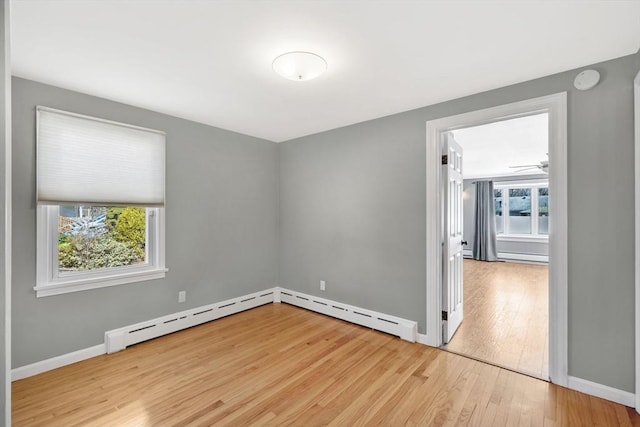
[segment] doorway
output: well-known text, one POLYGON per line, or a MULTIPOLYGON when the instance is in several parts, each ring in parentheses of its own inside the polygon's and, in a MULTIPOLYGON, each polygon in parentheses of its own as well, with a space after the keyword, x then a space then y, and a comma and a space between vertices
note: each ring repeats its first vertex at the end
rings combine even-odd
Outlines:
MULTIPOLYGON (((548 381, 548 228, 550 217, 548 206, 549 183, 548 176, 548 113, 538 113, 455 130, 446 134, 444 143, 451 147, 448 152, 458 151, 461 162, 462 201, 461 238, 462 271, 458 273, 463 280, 453 291, 454 296, 461 291, 463 310, 456 310, 456 306, 448 306, 447 289, 443 288, 443 303, 447 316, 443 326, 443 349, 548 381), (464 312, 464 323, 457 315, 464 312)), ((447 224, 452 219, 454 212, 448 212, 443 215, 446 230, 452 230, 447 224)), ((443 285, 450 281, 449 266, 444 266, 443 285)), ((446 259, 450 239, 445 239, 444 252, 446 259)), ((444 209, 449 209, 449 197, 445 197, 444 209)), ((451 173, 445 171, 445 183, 451 173)))
POLYGON ((540 114, 548 114, 548 173, 549 177, 548 206, 553 212, 553 220, 549 224, 549 258, 548 327, 549 379, 556 384, 566 385, 567 377, 567 218, 566 201, 567 197, 566 150, 566 93, 547 96, 439 119, 427 122, 427 199, 427 273, 426 277, 427 299, 426 344, 439 347, 444 343, 443 328, 448 328, 444 302, 448 301, 447 288, 443 288, 443 278, 456 276, 445 271, 448 264, 443 256, 443 247, 445 243, 445 214, 449 214, 446 204, 447 196, 445 189, 443 168, 432 159, 441 159, 443 142, 448 134, 460 129, 540 114))

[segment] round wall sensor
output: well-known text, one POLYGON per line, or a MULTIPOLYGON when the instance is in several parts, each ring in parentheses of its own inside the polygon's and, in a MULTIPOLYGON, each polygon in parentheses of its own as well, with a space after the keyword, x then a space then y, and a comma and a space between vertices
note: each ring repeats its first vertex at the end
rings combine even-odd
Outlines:
POLYGON ((588 90, 596 86, 600 79, 600 75, 598 71, 594 70, 585 70, 577 75, 574 81, 574 86, 579 90, 588 90))

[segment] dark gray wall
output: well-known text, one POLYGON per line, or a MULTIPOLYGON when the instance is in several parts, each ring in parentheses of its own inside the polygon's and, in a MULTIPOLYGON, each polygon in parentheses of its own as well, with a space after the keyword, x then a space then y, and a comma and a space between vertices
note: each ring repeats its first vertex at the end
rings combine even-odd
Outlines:
POLYGON ((418 321, 420 333, 425 331, 425 216, 425 162, 425 121, 564 91, 568 91, 569 339, 569 375, 634 392, 634 195, 632 81, 637 71, 636 54, 591 66, 603 75, 600 84, 591 91, 581 92, 573 89, 573 80, 577 72, 587 67, 423 108, 290 141, 280 144, 281 220, 280 284, 288 288, 334 299, 418 321), (327 292, 319 292, 319 279, 327 280, 327 292))
POLYGON ((18 78, 13 78, 13 219, 14 240, 13 245, 13 366, 17 367, 76 350, 103 343, 103 333, 108 330, 163 315, 265 289, 277 284, 278 153, 276 144, 247 136, 18 78), (35 105, 42 105, 161 130, 167 132, 166 173, 166 264, 170 271, 164 279, 41 298, 36 298, 34 291, 36 263, 35 156, 35 105), (178 290, 187 290, 187 304, 177 304, 178 290))
POLYGON ((10 380, 6 375, 8 362, 5 356, 5 351, 11 346, 5 331, 6 324, 5 319, 6 311, 5 288, 6 284, 5 279, 5 241, 6 237, 5 226, 5 183, 6 163, 5 150, 8 143, 6 136, 6 131, 10 114, 5 107, 10 95, 10 88, 7 88, 5 83, 10 74, 8 50, 9 50, 9 41, 6 36, 9 32, 5 22, 5 17, 9 12, 10 3, 5 0, 0 8, 0 128, 0 330, 2 334, 0 341, 0 425, 4 425, 10 412, 10 398, 7 394, 7 385, 10 380))
MULTIPOLYGON (((463 187, 465 195, 463 202, 463 232, 464 240, 468 242, 465 249, 472 250, 474 242, 475 226, 474 214, 475 210, 475 180, 472 179, 463 181, 463 187)), ((509 241, 497 240, 497 247, 498 252, 512 253, 517 254, 548 255, 548 242, 532 241, 509 241)), ((515 177, 500 177, 491 179, 495 182, 507 181, 511 182, 521 180, 547 178, 547 175, 534 175, 524 176, 515 177)))

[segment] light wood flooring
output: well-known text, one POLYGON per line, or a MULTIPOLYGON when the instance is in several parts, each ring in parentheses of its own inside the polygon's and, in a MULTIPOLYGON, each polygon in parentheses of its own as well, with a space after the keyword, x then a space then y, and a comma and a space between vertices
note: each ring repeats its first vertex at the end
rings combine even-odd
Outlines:
POLYGON ((464 259, 464 320, 451 341, 445 348, 454 352, 509 368, 541 378, 548 379, 548 266, 507 262, 486 262, 464 259))
POLYGON ((284 304, 270 304, 131 347, 121 352, 97 357, 12 383, 14 426, 136 426, 283 425, 306 426, 324 425, 343 426, 372 425, 400 426, 461 424, 495 426, 536 425, 578 426, 583 425, 631 425, 640 421, 640 417, 632 409, 434 348, 406 342, 392 336, 284 304))

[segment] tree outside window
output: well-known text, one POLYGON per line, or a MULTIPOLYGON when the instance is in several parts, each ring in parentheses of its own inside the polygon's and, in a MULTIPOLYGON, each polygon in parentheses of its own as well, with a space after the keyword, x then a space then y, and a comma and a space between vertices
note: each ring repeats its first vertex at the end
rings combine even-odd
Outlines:
POLYGON ((146 209, 139 207, 97 207, 75 206, 60 206, 58 237, 58 267, 60 272, 87 271, 103 268, 126 266, 146 263, 146 209))

